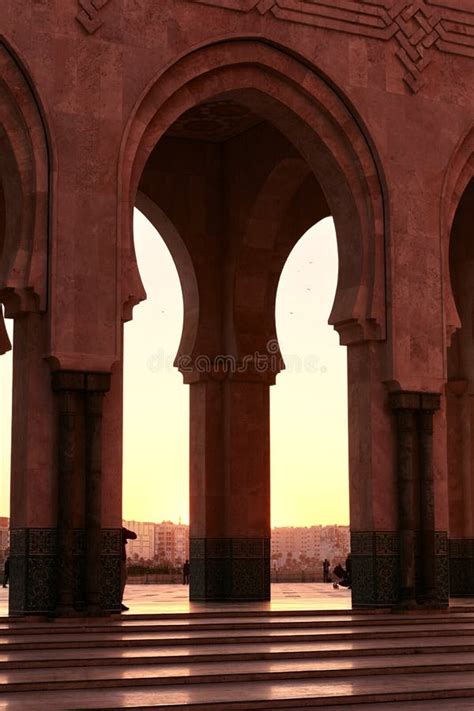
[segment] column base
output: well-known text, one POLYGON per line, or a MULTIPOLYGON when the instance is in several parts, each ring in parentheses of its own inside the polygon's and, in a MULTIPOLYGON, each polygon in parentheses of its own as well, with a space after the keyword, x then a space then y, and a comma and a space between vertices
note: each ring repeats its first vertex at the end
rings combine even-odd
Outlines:
POLYGON ((195 601, 261 601, 270 600, 270 538, 227 538, 199 539, 195 538, 190 540, 190 600, 195 601))
MULTIPOLYGON (((57 606, 58 591, 57 530, 53 528, 24 528, 10 530, 10 569, 9 614, 13 616, 43 615, 54 616, 89 616, 85 601, 85 543, 84 531, 78 529, 74 533, 74 574, 75 586, 73 607, 61 611, 57 606)), ((100 614, 107 614, 120 611, 121 529, 102 529, 101 577, 101 595, 100 614)))
POLYGON ((451 597, 474 597, 474 539, 470 538, 468 539, 449 539, 449 563, 450 593, 451 597))
MULTIPOLYGON (((390 607, 398 608, 406 602, 402 598, 400 586, 400 563, 399 536, 397 532, 372 531, 368 532, 351 531, 352 583, 352 603, 354 608, 390 607)), ((439 530, 435 535, 435 570, 436 584, 435 599, 423 606, 434 606, 438 609, 449 606, 449 567, 447 533, 439 530)), ((416 599, 417 604, 423 604, 421 569, 421 561, 417 554, 416 559, 417 580, 416 599)))

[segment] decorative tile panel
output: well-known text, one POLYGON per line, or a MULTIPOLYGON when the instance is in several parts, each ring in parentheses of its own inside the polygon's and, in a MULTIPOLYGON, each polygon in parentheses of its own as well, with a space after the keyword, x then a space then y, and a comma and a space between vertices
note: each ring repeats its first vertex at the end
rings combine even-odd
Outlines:
POLYGON ((190 539, 190 596, 192 600, 270 600, 270 539, 234 538, 223 538, 221 539, 190 539))
MULTIPOLYGON (((11 540, 10 613, 19 615, 38 614, 53 614, 56 607, 58 576, 57 571, 57 529, 11 529, 11 540)), ((120 607, 121 539, 121 529, 103 529, 102 534, 102 553, 101 557, 102 573, 102 591, 101 598, 104 611, 117 611, 120 607)), ((79 611, 85 608, 85 534, 83 529, 74 530, 73 570, 75 594, 75 606, 79 611)))
POLYGON ((451 597, 470 597, 474 595, 474 539, 449 539, 449 577, 450 593, 451 597))
POLYGON ((399 597, 399 538, 397 532, 367 532, 351 531, 352 584, 352 601, 354 607, 365 607, 390 606, 396 603, 399 597))

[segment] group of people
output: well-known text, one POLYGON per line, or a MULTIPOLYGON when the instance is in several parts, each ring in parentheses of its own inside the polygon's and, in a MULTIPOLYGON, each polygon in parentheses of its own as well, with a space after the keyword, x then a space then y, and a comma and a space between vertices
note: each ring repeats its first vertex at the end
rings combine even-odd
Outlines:
POLYGON ((330 565, 330 562, 326 557, 323 562, 323 582, 328 583, 332 582, 335 589, 342 587, 349 589, 352 587, 352 575, 351 554, 349 553, 345 562, 345 567, 339 564, 335 566, 332 572, 336 579, 332 581, 330 565))

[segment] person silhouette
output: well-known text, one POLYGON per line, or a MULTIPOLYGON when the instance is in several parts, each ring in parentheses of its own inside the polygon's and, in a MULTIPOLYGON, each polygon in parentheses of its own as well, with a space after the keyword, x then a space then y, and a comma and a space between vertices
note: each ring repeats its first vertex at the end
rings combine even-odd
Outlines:
POLYGON ((323 562, 323 582, 326 583, 330 581, 329 573, 330 569, 330 563, 329 561, 326 557, 323 562))
POLYGON ((10 558, 8 555, 4 562, 4 573, 3 584, 3 588, 6 588, 8 584, 10 575, 10 558))
POLYGON ((126 547, 128 540, 133 540, 137 539, 137 535, 135 532, 131 531, 124 527, 122 527, 122 543, 121 566, 121 594, 120 598, 121 604, 121 611, 127 611, 130 609, 123 604, 123 598, 127 577, 126 551, 126 547))
POLYGON ((185 585, 189 584, 190 568, 190 564, 188 559, 184 562, 183 569, 183 584, 185 585))

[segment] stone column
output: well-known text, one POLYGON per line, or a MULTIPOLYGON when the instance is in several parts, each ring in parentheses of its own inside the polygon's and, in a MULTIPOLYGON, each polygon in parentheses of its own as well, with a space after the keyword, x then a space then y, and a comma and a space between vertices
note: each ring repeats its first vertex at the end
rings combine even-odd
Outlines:
POLYGON ((53 390, 58 394, 58 432, 57 443, 58 465, 58 504, 57 525, 58 575, 56 615, 67 616, 75 614, 75 587, 74 542, 74 520, 80 504, 77 499, 78 489, 78 469, 81 446, 81 435, 80 430, 83 414, 82 392, 83 378, 81 373, 57 371, 53 375, 52 382, 53 390))
POLYGON ((110 387, 110 374, 89 374, 86 378, 85 407, 85 503, 85 579, 86 601, 88 614, 96 615, 101 613, 101 577, 102 529, 102 423, 103 397, 110 387))
POLYGON ((55 613, 60 616, 74 615, 85 605, 88 614, 101 614, 102 494, 102 418, 103 396, 110 388, 110 374, 66 371, 55 371, 52 377, 52 386, 58 397, 58 435, 57 440, 58 462, 58 511, 57 520, 58 566, 57 601, 55 613))
POLYGON ((57 508, 57 415, 55 397, 51 388, 51 375, 49 366, 44 357, 47 347, 48 322, 46 316, 39 314, 26 314, 15 318, 13 364, 12 441, 11 464, 11 506, 10 529, 11 580, 9 592, 9 610, 12 615, 45 615, 53 610, 57 600, 57 538, 56 534, 57 508))
POLYGON ((445 530, 436 531, 434 464, 433 417, 435 412, 440 409, 440 394, 434 393, 399 391, 390 394, 390 408, 395 412, 397 421, 397 465, 400 561, 400 576, 399 607, 409 608, 419 603, 441 606, 447 605, 447 539, 445 530))
POLYGON ((433 415, 440 407, 440 394, 421 394, 421 408, 419 416, 420 436, 420 527, 421 535, 420 539, 422 556, 422 584, 421 599, 424 603, 433 605, 437 602, 436 579, 436 543, 434 497, 433 460, 433 415))
POLYGON ((419 397, 417 393, 401 392, 391 393, 390 406, 396 415, 397 435, 397 465, 400 565, 400 593, 399 602, 401 607, 410 607, 416 605, 415 552, 415 542, 417 526, 417 518, 415 504, 415 488, 417 445, 417 422, 416 415, 419 405, 419 397))
POLYGON ((192 600, 266 600, 270 598, 270 460, 269 437, 269 384, 265 378, 246 375, 200 378, 190 384, 190 561, 191 565, 190 596, 192 600))
POLYGON ((392 414, 387 407, 387 394, 384 382, 384 344, 369 342, 348 346, 349 475, 352 571, 352 606, 358 608, 388 607, 396 603, 399 595, 399 546, 397 501, 398 495, 396 476, 396 436, 392 414))

